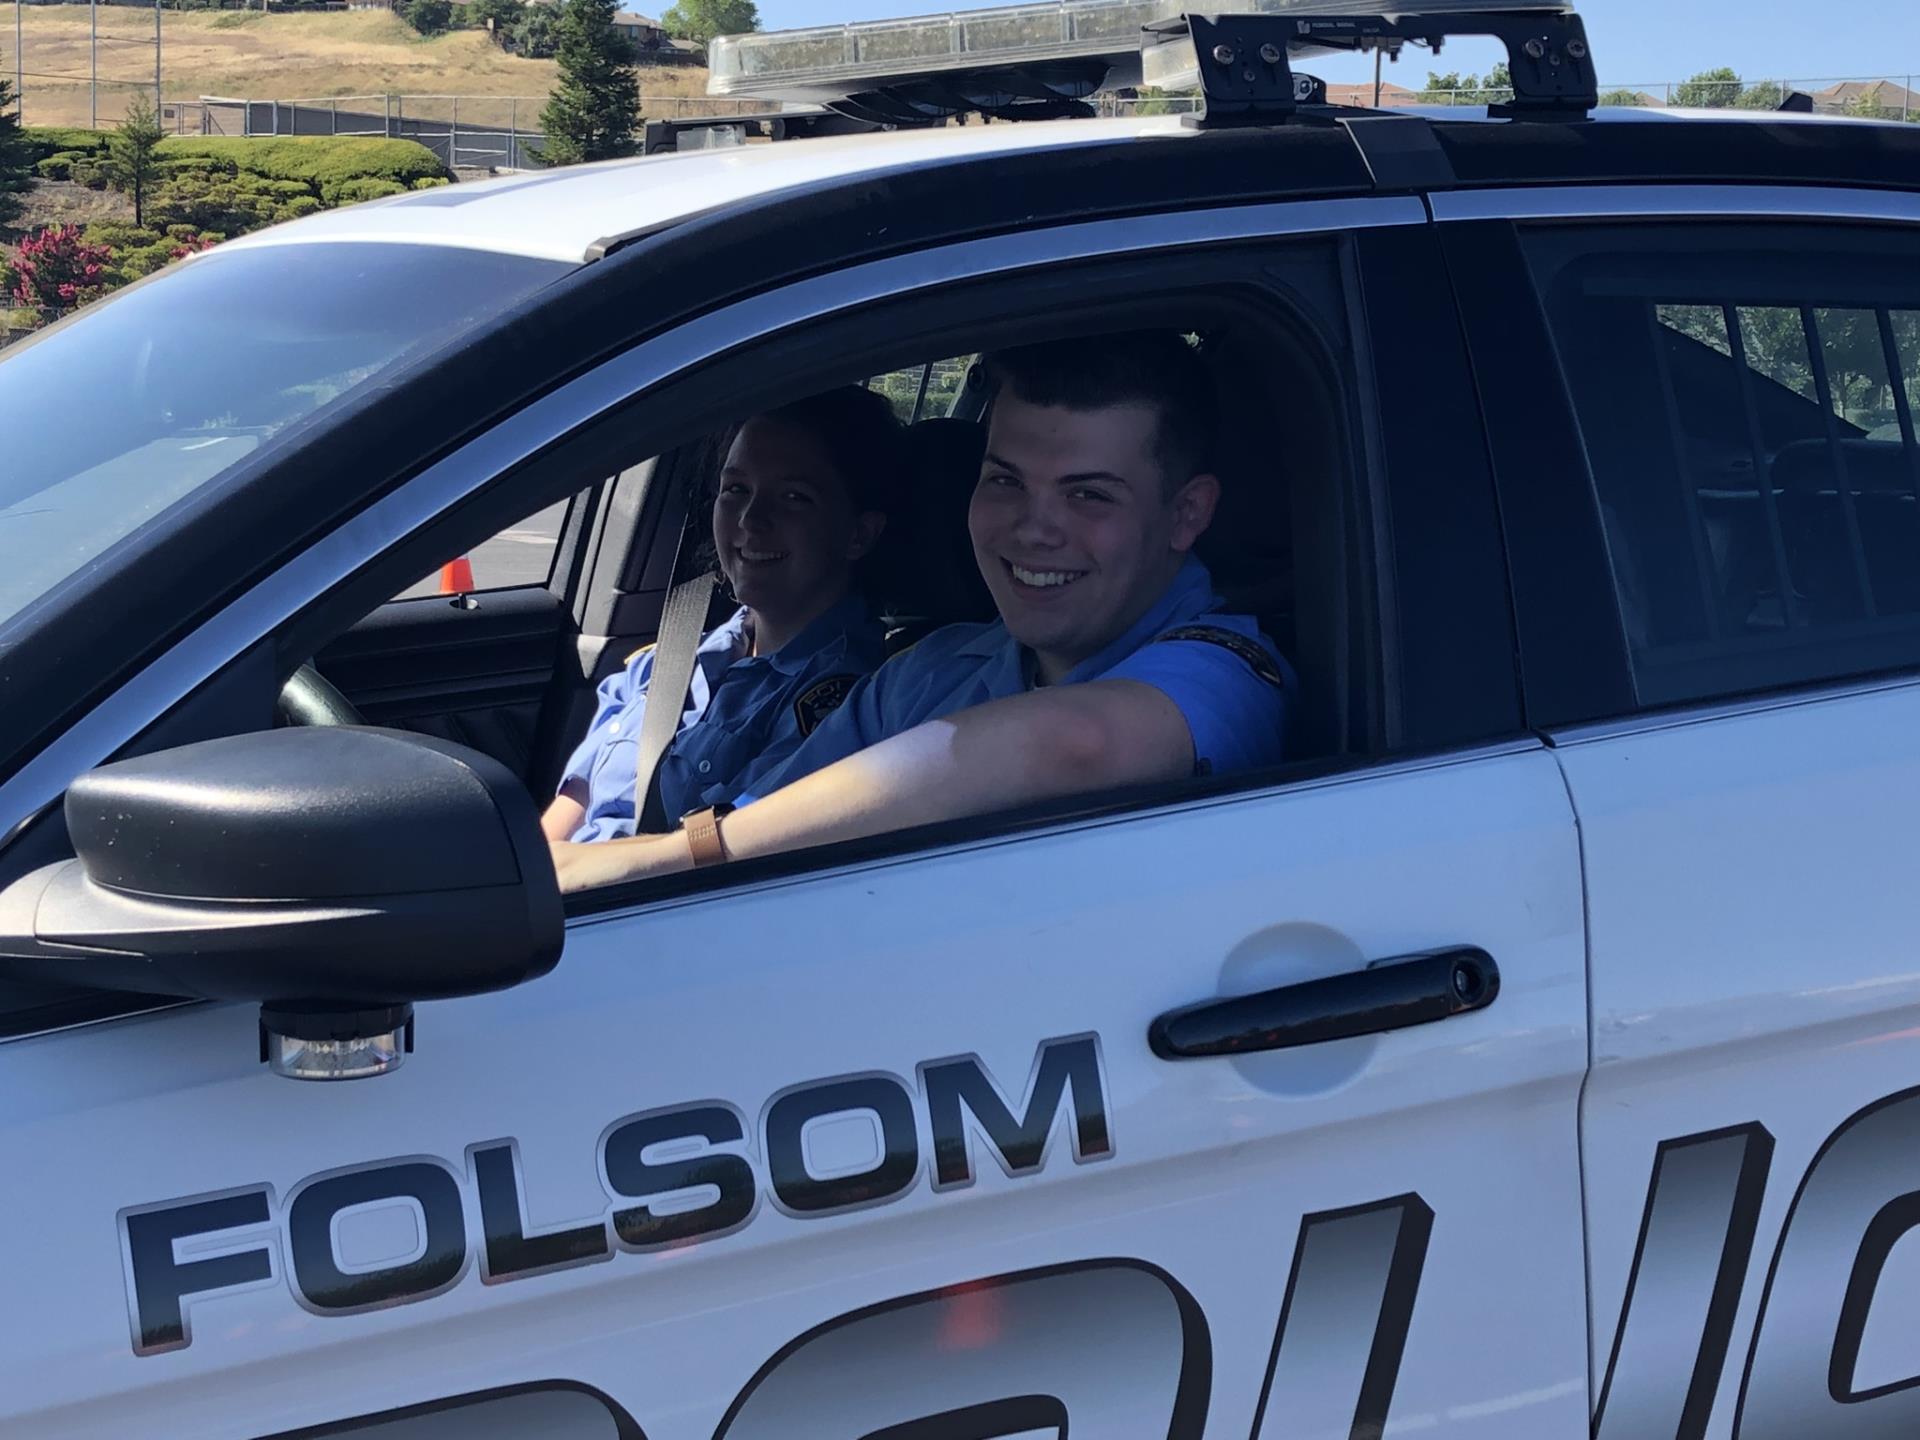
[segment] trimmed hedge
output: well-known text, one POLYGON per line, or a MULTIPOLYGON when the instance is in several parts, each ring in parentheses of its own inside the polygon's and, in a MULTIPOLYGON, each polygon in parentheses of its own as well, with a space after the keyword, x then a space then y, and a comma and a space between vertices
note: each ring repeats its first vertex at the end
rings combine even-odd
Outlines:
POLYGON ((341 187, 355 180, 382 180, 408 190, 420 179, 444 178, 448 172, 428 149, 410 140, 354 137, 208 138, 169 137, 158 146, 159 156, 170 161, 203 160, 267 179, 302 182, 327 205, 339 203, 341 187))
POLYGON ((342 182, 336 189, 336 204, 345 205, 407 193, 407 187, 390 180, 368 177, 359 177, 342 182))
POLYGON ((52 127, 26 127, 20 132, 26 144, 30 158, 36 162, 64 153, 79 156, 105 155, 109 131, 52 127))
MULTIPOLYGON (((275 183, 274 190, 285 197, 307 193, 328 206, 419 188, 448 179, 448 173, 430 150, 410 140, 360 137, 173 137, 164 138, 156 149, 165 169, 247 174, 275 183), (376 188, 360 182, 372 181, 394 188, 376 188)), ((109 131, 30 127, 24 131, 35 170, 42 178, 98 184, 94 167, 105 158, 109 131)))

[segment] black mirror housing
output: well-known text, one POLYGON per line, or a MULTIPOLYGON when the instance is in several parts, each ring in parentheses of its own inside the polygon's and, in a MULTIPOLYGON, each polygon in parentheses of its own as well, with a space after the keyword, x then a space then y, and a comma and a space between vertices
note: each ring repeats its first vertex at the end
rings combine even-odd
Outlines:
POLYGON ((495 760, 461 746, 403 732, 353 727, 294 727, 213 740, 105 765, 75 781, 66 797, 66 822, 78 858, 32 872, 0 895, 0 970, 65 984, 234 1001, 343 1001, 396 1004, 499 990, 545 974, 557 962, 565 935, 561 899, 534 803, 518 778, 495 760))

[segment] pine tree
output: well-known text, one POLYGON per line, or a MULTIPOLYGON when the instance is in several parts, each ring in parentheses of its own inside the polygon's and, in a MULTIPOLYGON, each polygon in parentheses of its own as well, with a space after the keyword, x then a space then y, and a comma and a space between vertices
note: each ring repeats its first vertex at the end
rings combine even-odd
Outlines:
POLYGON ((22 197, 29 187, 32 174, 30 153, 20 126, 19 104, 10 81, 0 78, 0 226, 5 226, 18 216, 23 206, 22 197))
POLYGON ((561 77, 541 116, 546 137, 543 155, 548 164, 559 165, 610 158, 633 153, 641 120, 635 69, 630 58, 630 46, 613 25, 618 0, 564 0, 559 10, 557 58, 561 77))
POLYGON ((136 91, 130 100, 122 124, 109 135, 107 176, 114 187, 130 195, 134 204, 136 226, 144 226, 145 199, 159 173, 157 147, 164 136, 153 105, 143 91, 136 91))

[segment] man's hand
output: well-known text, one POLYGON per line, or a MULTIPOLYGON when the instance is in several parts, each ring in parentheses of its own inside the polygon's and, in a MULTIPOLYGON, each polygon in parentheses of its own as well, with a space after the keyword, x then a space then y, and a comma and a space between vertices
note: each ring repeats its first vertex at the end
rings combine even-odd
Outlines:
MULTIPOLYGON (((1183 715, 1171 699, 1151 685, 1125 680, 1092 682, 998 700, 913 728, 814 773, 726 817, 720 831, 729 859, 745 859, 969 816, 1090 791, 1182 778, 1193 773, 1193 742, 1183 715)), ((563 892, 693 868, 685 836, 676 834, 552 847, 563 892)))

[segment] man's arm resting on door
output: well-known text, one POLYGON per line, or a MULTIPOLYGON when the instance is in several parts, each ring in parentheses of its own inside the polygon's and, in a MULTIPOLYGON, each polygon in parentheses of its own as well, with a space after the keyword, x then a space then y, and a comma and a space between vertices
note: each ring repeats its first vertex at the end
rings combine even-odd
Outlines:
MULTIPOLYGON (((1131 681, 1099 681, 996 700, 913 728, 830 765, 727 816, 722 833, 729 859, 739 860, 862 837, 1096 790, 1180 778, 1193 774, 1194 746, 1185 716, 1173 700, 1153 685, 1131 681)), ((552 847, 562 889, 571 891, 693 868, 685 836, 677 834, 552 847)))

